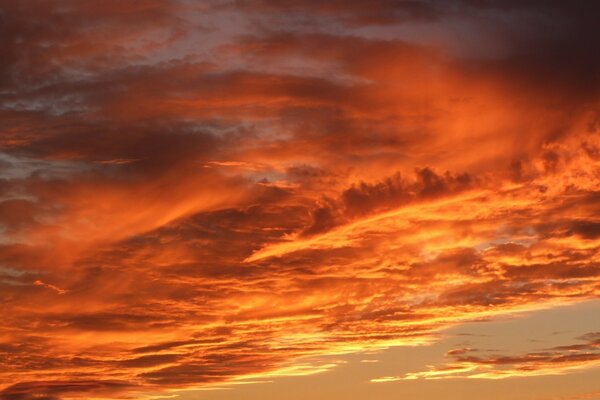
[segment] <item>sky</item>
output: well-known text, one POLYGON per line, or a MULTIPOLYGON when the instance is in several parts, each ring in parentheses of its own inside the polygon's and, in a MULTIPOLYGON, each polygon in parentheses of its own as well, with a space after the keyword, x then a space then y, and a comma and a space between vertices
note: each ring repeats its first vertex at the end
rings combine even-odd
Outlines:
POLYGON ((599 5, 594 1, 488 0, 202 0, 0 0, 0 400, 305 400, 417 399, 422 400, 600 400, 600 58, 599 5))

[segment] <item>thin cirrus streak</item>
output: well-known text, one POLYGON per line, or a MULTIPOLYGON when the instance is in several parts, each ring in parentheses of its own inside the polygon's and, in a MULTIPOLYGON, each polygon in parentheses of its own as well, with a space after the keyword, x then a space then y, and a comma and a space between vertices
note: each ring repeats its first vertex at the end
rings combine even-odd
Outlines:
MULTIPOLYGON (((590 2, 485 2, 371 1, 292 2, 225 0, 202 2, 170 0, 0 1, 0 259, 0 400, 138 399, 178 396, 191 389, 218 390, 290 376, 324 375, 346 364, 344 356, 402 346, 429 345, 449 326, 599 298, 600 290, 600 165, 597 6, 590 2)), ((396 376, 364 378, 373 382, 449 378, 503 378, 566 374, 599 366, 598 337, 593 331, 574 344, 504 356, 466 347, 448 352, 446 363, 396 376)), ((363 356, 364 366, 380 364, 363 356)))
POLYGON ((374 383, 389 382, 404 379, 445 379, 460 378, 483 379, 503 379, 513 377, 521 377, 541 375, 565 374, 573 370, 592 367, 600 364, 600 355, 598 351, 600 347, 599 332, 591 332, 580 338, 584 343, 561 346, 521 355, 511 356, 492 354, 480 356, 480 350, 471 348, 461 348, 450 350, 445 356, 452 358, 452 362, 441 366, 432 366, 428 371, 408 373, 400 377, 384 377, 372 379, 374 383))

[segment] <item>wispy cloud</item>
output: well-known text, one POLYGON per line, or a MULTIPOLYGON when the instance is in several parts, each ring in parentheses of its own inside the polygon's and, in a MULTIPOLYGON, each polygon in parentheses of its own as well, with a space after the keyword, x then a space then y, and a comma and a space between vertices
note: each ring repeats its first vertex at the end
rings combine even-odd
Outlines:
MULTIPOLYGON (((595 5, 530 2, 440 2, 336 1, 326 2, 218 1, 205 4, 176 0, 92 1, 0 1, 0 232, 0 295, 2 327, 0 334, 0 399, 136 398, 183 389, 215 387, 330 371, 339 365, 319 357, 433 342, 435 332, 453 324, 599 297, 600 161, 598 75, 600 60, 592 39, 597 29, 595 5)), ((495 378, 565 372, 597 365, 597 342, 590 335, 570 348, 557 348, 514 356, 500 356, 474 350, 457 350, 448 355, 450 362, 426 371, 381 380, 458 377, 495 378)))

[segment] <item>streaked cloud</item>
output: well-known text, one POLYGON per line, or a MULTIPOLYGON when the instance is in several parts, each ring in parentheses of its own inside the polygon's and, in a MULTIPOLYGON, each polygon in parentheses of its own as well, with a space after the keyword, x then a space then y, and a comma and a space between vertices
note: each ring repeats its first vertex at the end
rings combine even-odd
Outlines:
MULTIPOLYGON (((303 376, 335 370, 343 363, 336 356, 433 343, 441 330, 453 325, 597 298, 600 290, 599 263, 600 121, 594 5, 532 2, 447 3, 378 1, 282 2, 144 0, 133 3, 94 0, 83 3, 71 1, 0 2, 0 40, 5 55, 0 62, 0 399, 118 399, 177 395, 180 390, 226 388, 288 376, 303 376)), ((598 365, 597 338, 593 332, 572 344, 508 356, 474 348, 457 348, 448 353, 446 363, 405 375, 380 377, 373 381, 446 378, 493 378, 561 374, 598 365)), ((362 362, 376 364, 377 359, 364 355, 362 362)))
POLYGON ((374 383, 400 380, 423 379, 454 379, 459 378, 482 379, 502 379, 514 377, 522 377, 542 375, 555 375, 564 374, 575 370, 600 366, 599 339, 599 332, 591 332, 579 338, 581 343, 559 346, 530 353, 515 355, 505 355, 495 354, 471 348, 459 348, 448 351, 446 355, 450 360, 447 364, 436 366, 431 366, 428 371, 408 373, 400 377, 391 376, 372 379, 374 383))

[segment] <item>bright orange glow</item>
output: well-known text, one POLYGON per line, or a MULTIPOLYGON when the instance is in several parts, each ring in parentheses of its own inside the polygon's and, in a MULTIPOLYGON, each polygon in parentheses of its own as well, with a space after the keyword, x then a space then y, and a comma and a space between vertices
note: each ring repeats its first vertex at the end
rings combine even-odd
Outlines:
MULTIPOLYGON (((251 385, 330 376, 358 360, 361 370, 347 379, 391 391, 373 397, 398 398, 408 381, 482 381, 576 375, 600 367, 600 338, 595 331, 572 331, 572 342, 544 347, 529 343, 509 352, 463 346, 451 349, 434 364, 413 363, 408 370, 384 372, 378 356, 393 348, 431 349, 451 327, 581 303, 600 297, 600 93, 597 6, 594 2, 348 1, 143 0, 0 1, 0 268, 0 400, 144 399, 189 398, 230 390, 233 398, 254 399, 243 389, 251 385)), ((572 381, 572 392, 554 398, 591 399, 600 392, 572 381)), ((546 392, 533 390, 517 399, 540 399, 546 392)), ((432 390, 420 398, 432 400, 438 383, 426 382, 432 390)), ((515 332, 509 340, 521 344, 528 340, 515 332)), ((491 398, 482 388, 472 398, 491 398)))

